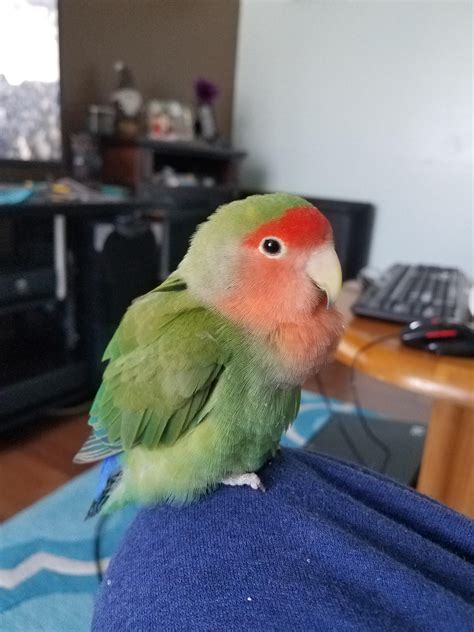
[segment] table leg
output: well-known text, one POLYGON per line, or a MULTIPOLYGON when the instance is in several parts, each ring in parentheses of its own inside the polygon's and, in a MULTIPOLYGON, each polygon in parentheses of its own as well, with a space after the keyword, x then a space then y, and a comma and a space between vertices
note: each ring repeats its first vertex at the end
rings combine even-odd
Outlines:
POLYGON ((439 400, 434 403, 424 448, 420 473, 417 486, 417 490, 432 497, 462 513, 474 518, 474 410, 445 401, 439 400))

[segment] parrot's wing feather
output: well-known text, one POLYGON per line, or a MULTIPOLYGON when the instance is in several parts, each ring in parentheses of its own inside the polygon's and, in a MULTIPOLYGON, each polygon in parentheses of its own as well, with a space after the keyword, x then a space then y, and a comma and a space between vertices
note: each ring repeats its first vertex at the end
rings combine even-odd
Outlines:
POLYGON ((97 453, 106 456, 139 444, 151 448, 163 444, 170 445, 204 418, 202 413, 208 403, 225 365, 222 348, 215 335, 222 322, 217 316, 191 299, 185 285, 172 278, 162 293, 159 288, 132 305, 108 347, 109 364, 105 371, 102 383, 91 410, 91 420, 98 443, 90 439, 88 447, 84 446, 84 455, 97 453))
POLYGON ((105 371, 102 394, 95 402, 91 412, 98 420, 96 427, 105 431, 109 443, 120 442, 123 449, 129 449, 138 443, 150 448, 162 444, 172 444, 198 421, 199 413, 209 398, 223 368, 219 360, 219 350, 216 342, 200 337, 199 332, 188 331, 185 322, 196 327, 199 316, 195 314, 193 319, 182 317, 175 319, 154 343, 137 349, 111 362, 105 371))

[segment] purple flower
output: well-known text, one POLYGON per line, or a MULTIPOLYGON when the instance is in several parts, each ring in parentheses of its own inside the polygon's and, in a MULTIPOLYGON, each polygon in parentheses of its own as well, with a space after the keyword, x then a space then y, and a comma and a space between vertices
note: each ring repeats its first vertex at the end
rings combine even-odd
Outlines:
POLYGON ((219 94, 219 90, 216 84, 208 80, 204 79, 198 79, 194 85, 196 96, 199 102, 209 104, 211 104, 219 94))

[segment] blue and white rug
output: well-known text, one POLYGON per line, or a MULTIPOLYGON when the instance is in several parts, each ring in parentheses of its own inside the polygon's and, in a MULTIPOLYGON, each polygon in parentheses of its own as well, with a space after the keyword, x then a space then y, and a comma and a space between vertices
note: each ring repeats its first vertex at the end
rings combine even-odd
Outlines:
MULTIPOLYGON (((94 597, 98 587, 94 551, 94 537, 97 519, 84 522, 84 516, 94 492, 97 481, 97 468, 93 468, 0 526, 0 630, 12 632, 85 632, 90 629, 94 597)), ((320 396, 303 391, 300 412, 294 424, 282 438, 282 446, 303 447, 324 425, 329 417, 326 405, 320 396)), ((105 524, 101 539, 102 568, 105 568, 118 543, 136 512, 135 508, 128 508, 108 519, 105 524)), ((331 406, 334 411, 349 412, 353 410, 353 406, 331 399, 331 406)))

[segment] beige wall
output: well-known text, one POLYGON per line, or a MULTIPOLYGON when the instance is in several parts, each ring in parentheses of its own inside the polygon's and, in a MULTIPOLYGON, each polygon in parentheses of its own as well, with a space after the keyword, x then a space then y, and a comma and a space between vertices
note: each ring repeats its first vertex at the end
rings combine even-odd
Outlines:
MULTIPOLYGON (((106 102, 114 86, 113 62, 120 58, 132 67, 138 86, 146 97, 176 98, 189 103, 193 102, 193 82, 199 75, 213 80, 221 87, 221 94, 217 103, 218 124, 223 134, 229 137, 231 128, 235 56, 239 5, 239 0, 61 0, 61 50, 63 115, 66 133, 76 130, 82 126, 89 102, 106 102)), ((0 178, 15 175, 0 168, 0 178)))

